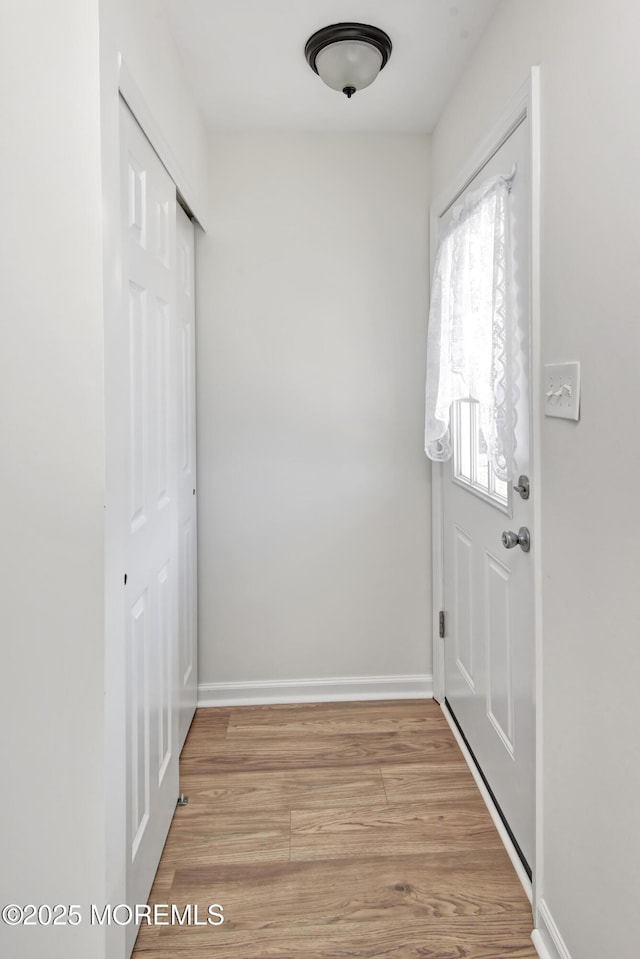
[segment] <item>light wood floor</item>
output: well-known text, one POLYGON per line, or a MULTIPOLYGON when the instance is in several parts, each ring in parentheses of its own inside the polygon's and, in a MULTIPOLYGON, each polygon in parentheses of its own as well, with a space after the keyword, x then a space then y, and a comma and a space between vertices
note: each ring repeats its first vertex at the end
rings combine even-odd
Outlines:
POLYGON ((198 904, 202 920, 210 903, 223 905, 225 921, 221 926, 142 926, 133 956, 140 959, 417 959, 533 959, 531 908, 439 706, 431 701, 415 701, 205 709, 198 710, 181 758, 181 789, 190 797, 188 806, 177 809, 154 884, 150 903, 198 904))

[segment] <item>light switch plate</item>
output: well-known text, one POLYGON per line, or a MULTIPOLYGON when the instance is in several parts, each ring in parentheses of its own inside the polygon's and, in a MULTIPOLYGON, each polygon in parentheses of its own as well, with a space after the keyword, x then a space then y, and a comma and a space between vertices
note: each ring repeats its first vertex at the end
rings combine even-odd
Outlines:
POLYGON ((560 364, 545 364, 544 369, 544 408, 545 416, 565 418, 578 421, 580 413, 580 362, 575 362, 560 364))

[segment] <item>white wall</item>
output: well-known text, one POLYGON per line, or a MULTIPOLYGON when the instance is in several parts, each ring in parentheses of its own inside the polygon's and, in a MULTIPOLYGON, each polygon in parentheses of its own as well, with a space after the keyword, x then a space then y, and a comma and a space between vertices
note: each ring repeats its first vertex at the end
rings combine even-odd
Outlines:
POLYGON ((430 671, 429 469, 423 453, 423 400, 426 333, 429 142, 427 137, 303 135, 212 136, 209 168, 213 230, 200 242, 197 262, 200 645, 200 684, 425 674, 430 671))
MULTIPOLYGON (((102 743, 104 734, 103 543, 104 440, 103 419, 98 33, 97 5, 81 0, 6 0, 0 18, 0 88, 3 144, 0 165, 3 186, 0 285, 2 292, 3 344, 0 353, 0 434, 2 438, 2 530, 0 552, 2 650, 0 708, 2 734, 0 822, 0 903, 82 904, 105 899, 104 775, 102 743)), ((23 959, 89 959, 100 955, 102 934, 85 923, 78 928, 12 928, 0 923, 0 955, 23 959)))
MULTIPOLYGON (((180 187, 190 203, 201 212, 206 206, 207 192, 206 145, 205 129, 198 109, 188 89, 182 65, 170 32, 162 0, 99 0, 103 86, 104 92, 113 95, 114 78, 117 87, 117 57, 121 55, 165 138, 180 171, 180 187)), ((103 111, 108 105, 103 102, 103 111)))
POLYGON ((640 471, 638 367, 640 351, 640 272, 636 267, 640 195, 637 182, 640 154, 640 128, 635 121, 640 74, 637 4, 632 0, 564 0, 504 0, 434 133, 434 192, 443 186, 536 62, 542 67, 543 196, 542 201, 542 361, 581 360, 583 380, 582 415, 579 424, 553 419, 542 420, 543 703, 543 875, 539 891, 573 959, 633 959, 640 936, 637 865, 640 858, 637 799, 640 782, 637 737, 640 714, 638 701, 640 596, 637 585, 638 522, 633 509, 634 478, 640 471))
POLYGON ((0 166, 4 184, 1 277, 5 339, 0 358, 3 517, 0 544, 2 661, 2 771, 0 903, 79 904, 84 922, 76 928, 12 928, 0 923, 0 952, 6 956, 92 959, 105 954, 105 929, 89 925, 89 904, 123 901, 122 728, 117 728, 123 704, 112 697, 109 678, 122 663, 117 611, 105 609, 105 547, 108 563, 107 598, 119 571, 117 552, 104 535, 105 507, 104 312, 119 308, 118 53, 122 52, 184 176, 183 188, 202 210, 206 204, 205 133, 189 94, 157 1, 88 0, 11 0, 3 5, 0 27, 2 148, 0 166), (105 647, 105 612, 109 639, 105 647))

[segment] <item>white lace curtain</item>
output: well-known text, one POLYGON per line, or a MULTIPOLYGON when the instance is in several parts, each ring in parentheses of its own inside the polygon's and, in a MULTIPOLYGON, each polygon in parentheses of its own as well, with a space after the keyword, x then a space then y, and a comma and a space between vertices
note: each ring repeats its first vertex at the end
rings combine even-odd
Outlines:
POLYGON ((451 225, 440 243, 434 270, 428 333, 426 396, 425 452, 431 460, 446 461, 451 457, 450 420, 452 404, 459 399, 473 399, 479 404, 480 426, 491 464, 500 480, 511 480, 514 475, 515 438, 515 405, 517 398, 517 325, 513 303, 512 254, 509 236, 509 195, 513 174, 508 177, 494 177, 454 209, 451 225))

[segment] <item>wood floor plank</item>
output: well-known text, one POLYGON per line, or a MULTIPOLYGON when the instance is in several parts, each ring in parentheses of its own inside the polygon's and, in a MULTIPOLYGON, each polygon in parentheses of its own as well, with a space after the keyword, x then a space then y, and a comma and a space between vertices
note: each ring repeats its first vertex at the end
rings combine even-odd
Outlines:
POLYGON ((142 926, 134 952, 135 959, 534 959, 531 909, 449 727, 435 702, 421 700, 412 702, 326 704, 198 710, 181 758, 179 782, 191 801, 176 811, 152 892, 150 902, 198 906, 201 919, 210 903, 222 904, 226 921, 220 926, 142 926))
POLYGON ((199 731, 216 726, 227 726, 232 713, 232 709, 225 707, 210 707, 197 709, 193 717, 190 731, 193 732, 199 731))
POLYGON ((419 704, 389 703, 372 715, 370 704, 349 704, 349 709, 340 708, 346 704, 323 704, 323 708, 311 711, 304 707, 274 715, 263 712, 242 712, 231 716, 228 731, 228 739, 245 739, 276 738, 281 735, 301 737, 324 735, 354 735, 376 733, 411 733, 428 734, 433 728, 446 729, 447 723, 441 711, 433 708, 433 702, 424 701, 419 704))
POLYGON ((147 937, 141 935, 135 954, 156 959, 538 959, 531 943, 526 921, 514 921, 513 917, 503 920, 492 917, 489 919, 421 920, 417 922, 389 922, 382 920, 370 923, 347 923, 336 926, 311 925, 283 934, 282 929, 266 930, 257 935, 252 931, 236 931, 223 925, 215 927, 184 927, 177 931, 165 931, 146 948, 147 937))
POLYGON ((424 763, 388 765, 381 768, 381 773, 388 801, 392 803, 401 802, 424 802, 475 796, 481 801, 477 787, 468 766, 464 761, 448 763, 438 767, 435 763, 426 768, 424 763))
MULTIPOLYGON (((240 706, 231 708, 231 716, 234 725, 278 724, 284 722, 307 722, 317 720, 329 721, 333 719, 343 720, 348 717, 355 718, 359 717, 374 722, 384 717, 410 718, 414 717, 431 716, 440 720, 446 725, 446 721, 439 706, 431 699, 417 699, 413 700, 387 700, 375 701, 333 702, 306 704, 291 704, 240 706)), ((206 712, 209 710, 198 710, 198 712, 206 712)))
POLYGON ((443 803, 376 805, 349 809, 293 810, 291 816, 291 861, 304 860, 350 858, 360 856, 401 854, 408 855, 430 852, 455 852, 473 849, 496 850, 500 845, 493 823, 482 801, 453 800, 443 803))
POLYGON ((307 721, 283 722, 272 725, 265 723, 251 725, 246 723, 242 724, 230 723, 226 738, 231 741, 270 739, 279 738, 283 736, 304 739, 308 737, 346 735, 367 735, 376 733, 415 734, 427 736, 434 729, 444 729, 442 722, 434 716, 398 718, 394 717, 382 717, 370 723, 364 718, 348 717, 325 719, 315 718, 307 721))
POLYGON ((181 785, 190 798, 190 805, 207 804, 217 812, 287 808, 332 807, 359 805, 368 802, 386 802, 386 795, 379 766, 360 766, 351 768, 331 767, 251 772, 220 772, 213 775, 182 774, 181 785))
POLYGON ((225 924, 234 930, 300 927, 309 924, 373 921, 384 917, 388 922, 461 916, 496 917, 511 914, 530 919, 529 903, 514 883, 508 857, 491 859, 476 856, 466 859, 446 853, 432 856, 399 856, 384 858, 217 867, 187 867, 176 870, 171 895, 176 903, 197 902, 203 915, 209 903, 224 899, 225 924), (486 882, 487 866, 491 866, 492 879, 490 889, 486 882))
POLYGON ((185 759, 192 755, 197 755, 203 753, 208 753, 212 743, 222 741, 226 738, 229 721, 230 710, 214 708, 215 709, 197 710, 193 720, 182 751, 181 758, 185 759))
POLYGON ((208 809, 200 809, 190 802, 189 806, 179 809, 173 821, 162 856, 163 863, 175 867, 186 862, 196 863, 209 862, 221 863, 225 862, 288 861, 290 857, 290 814, 287 809, 281 812, 265 811, 258 813, 220 813, 216 810, 212 816, 208 809))
POLYGON ((170 892, 173 885, 175 873, 175 868, 163 858, 154 879, 149 901, 167 902, 166 897, 170 892))
POLYGON ((225 771, 252 771, 299 768, 400 763, 404 764, 422 762, 440 764, 459 761, 459 749, 449 729, 438 728, 428 734, 366 733, 359 735, 323 736, 309 737, 301 741, 295 736, 237 742, 230 740, 211 744, 211 751, 206 754, 191 755, 185 759, 182 767, 185 773, 209 774, 225 771))

